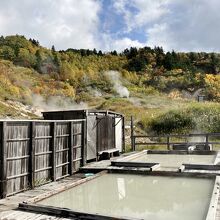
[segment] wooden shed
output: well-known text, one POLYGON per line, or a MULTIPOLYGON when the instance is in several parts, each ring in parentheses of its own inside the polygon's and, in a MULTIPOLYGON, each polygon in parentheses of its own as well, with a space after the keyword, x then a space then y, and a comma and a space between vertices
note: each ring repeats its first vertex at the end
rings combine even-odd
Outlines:
POLYGON ((84 110, 53 111, 49 112, 43 112, 44 119, 49 120, 61 120, 86 119, 86 161, 96 159, 103 153, 114 152, 123 152, 125 143, 124 128, 124 117, 122 114, 110 111, 102 110, 82 109, 84 110))

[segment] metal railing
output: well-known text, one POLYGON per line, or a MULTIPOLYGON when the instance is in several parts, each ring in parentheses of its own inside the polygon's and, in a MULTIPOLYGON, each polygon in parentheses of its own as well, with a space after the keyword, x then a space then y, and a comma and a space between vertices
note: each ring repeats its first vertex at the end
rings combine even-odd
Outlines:
POLYGON ((155 145, 155 146, 160 145, 165 145, 169 151, 173 145, 189 145, 187 146, 196 145, 207 145, 205 146, 212 145, 220 145, 220 133, 201 133, 199 134, 189 134, 169 135, 162 135, 158 136, 154 135, 135 135, 131 136, 132 150, 134 151, 136 150, 136 146, 140 146, 140 145, 144 146, 155 145), (219 139, 219 141, 214 140, 210 140, 212 136, 212 138, 214 137, 219 139), (181 141, 184 137, 186 141, 181 141), (202 140, 198 140, 198 138, 204 139, 202 140), (176 140, 172 140, 173 137, 176 140), (144 142, 143 139, 147 139, 144 142))

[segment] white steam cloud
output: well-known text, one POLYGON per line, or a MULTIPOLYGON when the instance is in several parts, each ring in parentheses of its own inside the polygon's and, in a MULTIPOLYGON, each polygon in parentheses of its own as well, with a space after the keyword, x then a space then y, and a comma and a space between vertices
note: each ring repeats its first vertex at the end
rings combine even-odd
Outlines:
POLYGON ((117 92, 120 97, 130 98, 129 97, 129 93, 128 89, 124 86, 122 85, 120 73, 117 71, 106 71, 105 74, 110 79, 114 86, 115 91, 117 92))
POLYGON ((83 102, 77 103, 73 100, 70 98, 58 96, 50 96, 49 98, 45 98, 40 95, 34 94, 33 95, 33 106, 35 110, 34 113, 39 116, 42 116, 41 112, 46 111, 52 111, 67 110, 71 110, 84 109, 88 108, 87 104, 83 102))

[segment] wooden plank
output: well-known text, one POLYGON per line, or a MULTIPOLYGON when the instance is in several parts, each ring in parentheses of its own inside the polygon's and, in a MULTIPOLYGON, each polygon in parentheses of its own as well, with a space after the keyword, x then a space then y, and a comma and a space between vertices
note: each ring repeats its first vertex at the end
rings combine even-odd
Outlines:
POLYGON ((6 146, 7 136, 6 131, 7 133, 7 122, 2 122, 1 125, 1 149, 0 153, 1 152, 0 156, 1 168, 0 179, 1 177, 0 190, 0 198, 5 198, 7 194, 7 150, 6 146))
POLYGON ((158 164, 160 163, 156 164, 150 167, 150 171, 154 171, 158 169, 159 167, 160 169, 160 164, 158 164))
POLYGON ((110 116, 106 115, 108 116, 97 116, 97 145, 98 149, 97 152, 113 148, 115 148, 115 137, 114 122, 114 118, 110 116))
MULTIPOLYGON (((56 153, 65 152, 65 151, 69 151, 69 148, 64 148, 62 149, 56 150, 56 153)), ((68 134, 68 136, 69 136, 69 135, 68 134)))
POLYGON ((82 160, 81 162, 81 166, 84 166, 86 163, 86 155, 87 141, 86 142, 87 137, 87 133, 86 128, 87 130, 87 124, 86 122, 82 122, 81 125, 81 134, 82 132, 81 141, 81 146, 82 144, 81 153, 82 160))
POLYGON ((55 147, 56 139, 56 122, 52 122, 54 123, 51 123, 51 137, 52 135, 51 144, 52 156, 51 165, 52 169, 51 176, 52 181, 56 181, 56 145, 55 147))
MULTIPOLYGON (((171 142, 168 144, 173 145, 185 145, 189 146, 191 145, 202 144, 206 145, 206 142, 171 142)), ((137 142, 134 144, 139 145, 167 145, 167 142, 137 142)), ((220 142, 209 142, 209 144, 220 144, 220 142)), ((135 138, 137 138, 136 136, 135 138)))
POLYGON ((105 149, 110 149, 115 148, 115 125, 114 127, 115 122, 114 117, 108 116, 107 117, 107 138, 106 136, 107 144, 107 148, 105 149))
POLYGON ((35 122, 31 122, 30 129, 30 135, 29 133, 30 137, 29 148, 29 153, 30 157, 28 169, 29 171, 29 183, 31 188, 34 188, 35 184, 35 138, 34 140, 35 136, 35 122))
POLYGON ((182 151, 176 150, 169 150, 171 151, 163 150, 147 150, 147 152, 146 150, 147 154, 178 154, 183 155, 181 154, 185 155, 183 154, 194 155, 217 155, 217 151, 212 151, 200 150, 196 151, 180 150, 182 151))
POLYGON ((52 176, 52 127, 51 122, 47 122, 41 121, 42 122, 35 123, 36 131, 35 144, 35 181, 37 186, 41 185, 51 180, 52 176))
POLYGON ((68 173, 68 157, 69 151, 65 149, 69 148, 69 135, 70 137, 69 130, 69 123, 61 122, 63 123, 57 123, 56 128, 56 136, 63 136, 61 137, 63 138, 58 138, 56 137, 56 179, 60 178, 61 176, 62 178, 65 177, 68 173), (66 163, 67 163, 65 166, 61 166, 66 163))
POLYGON ((174 176, 181 177, 187 177, 210 178, 216 178, 216 175, 219 175, 219 171, 218 173, 210 172, 202 170, 195 170, 192 172, 176 172, 176 170, 163 170, 159 169, 152 172, 151 172, 150 168, 140 167, 117 167, 111 166, 107 168, 107 169, 109 173, 128 174, 141 175, 160 176, 171 176, 176 177, 174 176))
POLYGON ((22 141, 26 142, 24 141, 29 141, 29 138, 16 138, 14 139, 7 139, 7 142, 24 142, 22 141))
POLYGON ((68 172, 71 176, 73 173, 73 124, 71 121, 69 124, 69 149, 68 158, 69 164, 68 168, 68 172))
POLYGON ((215 219, 216 215, 218 202, 219 196, 219 191, 220 177, 218 176, 217 175, 215 182, 212 195, 208 211, 206 218, 206 220, 211 220, 215 219))
POLYGON ((0 213, 0 219, 3 220, 65 220, 63 219, 67 220, 67 218, 65 218, 54 216, 45 215, 37 213, 24 211, 20 210, 11 210, 9 211, 5 211, 0 213))
POLYGON ((124 154, 125 150, 125 119, 123 115, 122 120, 122 151, 124 154))
POLYGON ((21 173, 23 174, 19 174, 7 177, 6 179, 8 180, 15 179, 19 177, 29 176, 28 175, 30 174, 28 173, 21 173))
POLYGON ((220 170, 220 165, 216 165, 200 164, 181 164, 186 167, 184 168, 186 169, 201 170, 220 170))
POLYGON ((126 167, 143 167, 148 168, 158 164, 159 163, 152 163, 136 162, 127 162, 115 161, 111 161, 111 166, 126 167))
POLYGON ((44 167, 40 169, 35 170, 35 173, 43 171, 52 169, 51 165, 50 167, 44 167))
POLYGON ((106 128, 105 124, 106 118, 102 116, 97 116, 97 154, 100 151, 104 150, 106 145, 106 128))
POLYGON ((54 215, 58 215, 64 217, 74 218, 79 219, 98 220, 113 220, 111 219, 118 220, 132 220, 130 219, 136 220, 133 218, 127 218, 111 216, 107 216, 96 214, 87 213, 79 212, 74 211, 69 209, 56 207, 50 206, 41 205, 27 204, 23 203, 19 203, 19 209, 23 210, 32 211, 36 212, 49 214, 54 215))
POLYGON ((131 145, 132 151, 135 151, 136 146, 134 145, 136 145, 135 141, 135 137, 137 137, 136 135, 134 138, 134 127, 133 116, 131 116, 131 126, 130 124, 131 132, 131 145))
POLYGON ((101 151, 98 152, 98 155, 101 155, 103 153, 110 153, 119 152, 119 149, 115 148, 111 149, 108 149, 101 151))
POLYGON ((171 137, 167 136, 167 150, 170 150, 170 138, 171 137))
POLYGON ((30 158, 30 155, 25 155, 24 156, 20 156, 8 158, 7 157, 7 161, 10 161, 17 160, 30 158))
POLYGON ((86 156, 86 160, 89 160, 96 159, 97 155, 97 121, 96 116, 94 116, 90 115, 92 116, 87 116, 87 134, 87 139, 86 156))
POLYGON ((113 161, 120 161, 120 162, 132 160, 144 155, 148 153, 148 150, 143 150, 143 151, 135 153, 136 152, 132 152, 132 154, 127 156, 121 157, 113 161))

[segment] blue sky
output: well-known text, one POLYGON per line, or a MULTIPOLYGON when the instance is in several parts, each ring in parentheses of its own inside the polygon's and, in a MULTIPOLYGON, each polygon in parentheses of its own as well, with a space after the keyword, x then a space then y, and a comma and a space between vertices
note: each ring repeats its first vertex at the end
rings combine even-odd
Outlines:
MULTIPOLYGON (((100 20, 102 24, 100 25, 102 33, 103 32, 105 32, 109 34, 114 38, 118 39, 119 38, 123 38, 127 37, 132 40, 137 40, 142 43, 146 43, 146 36, 144 31, 140 28, 135 28, 132 30, 128 32, 126 26, 126 21, 124 17, 122 12, 117 11, 116 7, 113 0, 103 0, 102 3, 102 9, 100 12, 100 20)), ((134 15, 138 14, 138 9, 128 4, 127 6, 126 4, 126 10, 133 14, 134 15)))
POLYGON ((39 40, 42 45, 48 47, 55 45, 56 49, 78 48, 100 49, 104 51, 115 50, 121 51, 127 47, 162 46, 166 51, 170 50, 183 51, 209 51, 220 52, 220 15, 219 11, 220 7, 220 0, 36 0, 0 0, 0 35, 5 35, 19 34, 24 35, 28 38, 33 38, 39 40))

